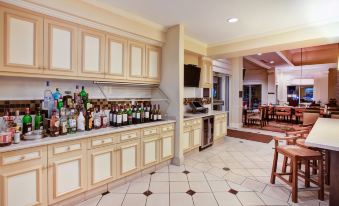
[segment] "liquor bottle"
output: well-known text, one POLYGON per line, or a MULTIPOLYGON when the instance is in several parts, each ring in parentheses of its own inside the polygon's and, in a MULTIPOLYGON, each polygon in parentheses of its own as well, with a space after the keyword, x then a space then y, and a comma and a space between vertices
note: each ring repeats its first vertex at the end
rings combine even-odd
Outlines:
POLYGON ((32 131, 32 117, 30 115, 30 109, 28 108, 26 108, 25 114, 22 120, 23 124, 23 134, 27 134, 25 133, 30 132, 32 131))
POLYGON ((68 131, 68 125, 66 113, 66 107, 65 109, 64 107, 60 109, 60 117, 59 134, 62 135, 66 135, 68 131))
POLYGON ((116 127, 117 125, 117 119, 118 107, 116 106, 114 107, 113 116, 113 126, 116 127))
POLYGON ((158 113, 157 115, 156 105, 154 105, 153 108, 153 121, 157 121, 158 113))
POLYGON ((77 129, 76 118, 75 111, 76 110, 72 109, 70 110, 70 114, 68 118, 68 132, 69 134, 73 134, 76 133, 77 129))
POLYGON ((23 125, 22 121, 20 117, 20 113, 19 110, 16 110, 15 114, 16 114, 14 121, 15 126, 16 128, 16 132, 19 132, 21 136, 22 133, 23 125))
POLYGON ((108 118, 104 109, 101 111, 101 126, 102 128, 106 128, 108 124, 109 123, 108 118))
POLYGON ((144 123, 145 121, 145 113, 143 103, 141 103, 140 114, 140 123, 144 123))
POLYGON ((82 104, 85 105, 87 104, 87 101, 88 97, 86 92, 83 85, 82 88, 82 89, 79 94, 82 104))
POLYGON ((122 125, 124 125, 124 126, 128 124, 128 116, 126 108, 126 105, 124 105, 123 108, 122 117, 123 117, 122 121, 122 125))
POLYGON ((93 114, 92 109, 88 109, 86 112, 85 121, 85 130, 88 131, 92 130, 93 126, 93 114))
POLYGON ((113 105, 112 104, 111 109, 109 113, 109 124, 110 126, 114 126, 113 117, 114 111, 115 109, 113 105))
POLYGON ((117 125, 116 123, 117 127, 123 126, 122 125, 122 120, 123 116, 121 106, 120 107, 117 114, 117 125))
POLYGON ((46 88, 44 92, 44 97, 42 109, 46 111, 47 111, 47 113, 48 117, 46 118, 48 118, 51 117, 52 111, 54 104, 54 99, 52 93, 50 89, 50 83, 48 80, 46 83, 46 88))
POLYGON ((132 120, 133 124, 136 124, 136 108, 134 104, 132 107, 132 120))
POLYGON ((149 122, 150 120, 150 112, 149 105, 147 105, 145 109, 145 122, 149 122))
POLYGON ((94 129, 98 129, 102 127, 101 115, 100 112, 100 107, 96 107, 95 109, 94 120, 93 119, 94 123, 94 129))
POLYGON ((150 105, 150 121, 153 122, 154 120, 154 113, 151 103, 150 105))
POLYGON ((59 128, 60 124, 59 119, 57 115, 57 111, 53 109, 51 118, 50 123, 50 136, 54 137, 59 136, 59 128))
POLYGON ((77 131, 85 131, 85 118, 83 114, 83 111, 80 111, 79 115, 77 119, 77 131))
POLYGON ((162 116, 160 108, 160 105, 158 104, 157 118, 158 121, 161 121, 162 120, 162 116))
POLYGON ((130 105, 129 106, 128 111, 127 111, 128 125, 132 125, 133 123, 132 109, 130 105))
POLYGON ((41 130, 45 129, 43 127, 43 117, 42 117, 40 109, 38 109, 36 116, 35 114, 34 123, 35 121, 34 129, 37 130, 41 130))
POLYGON ((70 108, 73 103, 72 94, 71 96, 71 91, 65 91, 65 95, 63 97, 63 105, 68 108, 70 108))
POLYGON ((81 104, 81 100, 80 95, 79 87, 80 86, 76 85, 76 89, 74 93, 74 102, 76 105, 80 105, 81 104))
POLYGON ((136 124, 139 124, 141 121, 141 115, 139 106, 137 104, 136 115, 136 124))
POLYGON ((53 96, 54 100, 58 100, 57 101, 61 98, 62 98, 62 94, 60 93, 59 88, 56 88, 56 90, 53 94, 53 96))

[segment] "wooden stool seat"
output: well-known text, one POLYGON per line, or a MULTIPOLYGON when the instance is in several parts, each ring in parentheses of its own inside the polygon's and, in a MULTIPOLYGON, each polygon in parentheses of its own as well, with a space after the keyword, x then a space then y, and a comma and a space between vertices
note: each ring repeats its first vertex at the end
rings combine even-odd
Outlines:
POLYGON ((285 145, 283 146, 278 146, 277 149, 278 152, 283 154, 291 158, 294 157, 300 157, 304 159, 308 159, 321 158, 322 156, 320 152, 309 149, 295 145, 285 145))

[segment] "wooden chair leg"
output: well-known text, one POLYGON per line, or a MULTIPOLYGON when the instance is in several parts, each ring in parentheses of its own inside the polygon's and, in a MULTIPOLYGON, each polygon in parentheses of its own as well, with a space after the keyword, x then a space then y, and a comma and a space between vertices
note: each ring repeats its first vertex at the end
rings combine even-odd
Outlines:
POLYGON ((317 167, 316 169, 317 165, 317 161, 315 160, 313 160, 313 165, 312 174, 316 175, 317 173, 317 167))
POLYGON ((288 160, 289 159, 285 156, 284 156, 282 168, 282 172, 285 173, 286 171, 288 160))
POLYGON ((275 184, 276 175, 277 167, 278 157, 278 153, 275 149, 274 156, 272 167, 271 177, 270 182, 271 184, 275 184))
POLYGON ((297 158, 293 158, 291 161, 292 165, 292 202, 297 203, 298 201, 298 173, 297 162, 297 158))
POLYGON ((325 183, 326 185, 330 185, 330 153, 329 151, 325 151, 325 175, 326 173, 325 179, 325 183))
POLYGON ((318 192, 318 199, 322 201, 324 201, 324 173, 323 160, 321 160, 323 159, 319 160, 319 165, 318 180, 319 186, 320 188, 318 192))
POLYGON ((307 160, 305 163, 305 187, 310 187, 310 179, 309 181, 310 177, 310 161, 307 160))

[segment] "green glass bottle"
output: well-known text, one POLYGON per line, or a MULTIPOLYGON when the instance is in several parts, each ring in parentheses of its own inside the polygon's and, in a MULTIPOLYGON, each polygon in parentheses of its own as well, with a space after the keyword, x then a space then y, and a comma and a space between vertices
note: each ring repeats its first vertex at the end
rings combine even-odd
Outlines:
POLYGON ((22 120, 23 124, 23 134, 27 134, 25 133, 30 132, 32 131, 32 117, 30 115, 30 109, 28 108, 24 109, 26 110, 26 112, 22 120))
POLYGON ((34 128, 36 129, 34 130, 43 130, 43 118, 41 114, 40 109, 38 109, 37 113, 34 120, 35 124, 34 128))
POLYGON ((133 123, 133 114, 130 104, 127 112, 128 120, 128 125, 132 125, 133 123))

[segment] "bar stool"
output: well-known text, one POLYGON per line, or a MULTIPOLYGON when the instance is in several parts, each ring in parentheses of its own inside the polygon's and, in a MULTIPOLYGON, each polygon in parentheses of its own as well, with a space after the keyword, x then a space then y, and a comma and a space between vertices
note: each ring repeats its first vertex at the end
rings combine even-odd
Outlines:
POLYGON ((271 180, 270 179, 271 184, 275 184, 276 177, 278 177, 292 188, 292 201, 297 204, 298 198, 298 177, 305 179, 305 186, 311 182, 319 187, 318 192, 318 199, 324 200, 324 180, 323 182, 324 177, 322 156, 320 152, 312 150, 295 145, 287 145, 279 146, 278 143, 279 140, 285 140, 290 137, 285 138, 275 137, 275 147, 274 158, 272 167, 271 180), (292 160, 291 161, 291 172, 284 172, 278 173, 277 171, 278 155, 281 154, 292 160), (317 161, 318 165, 317 169, 318 169, 317 181, 311 178, 309 170, 309 166, 310 161, 317 161), (305 164, 305 173, 301 173, 298 169, 298 163, 301 163, 305 164), (285 174, 289 176, 289 180, 284 178, 285 174))

